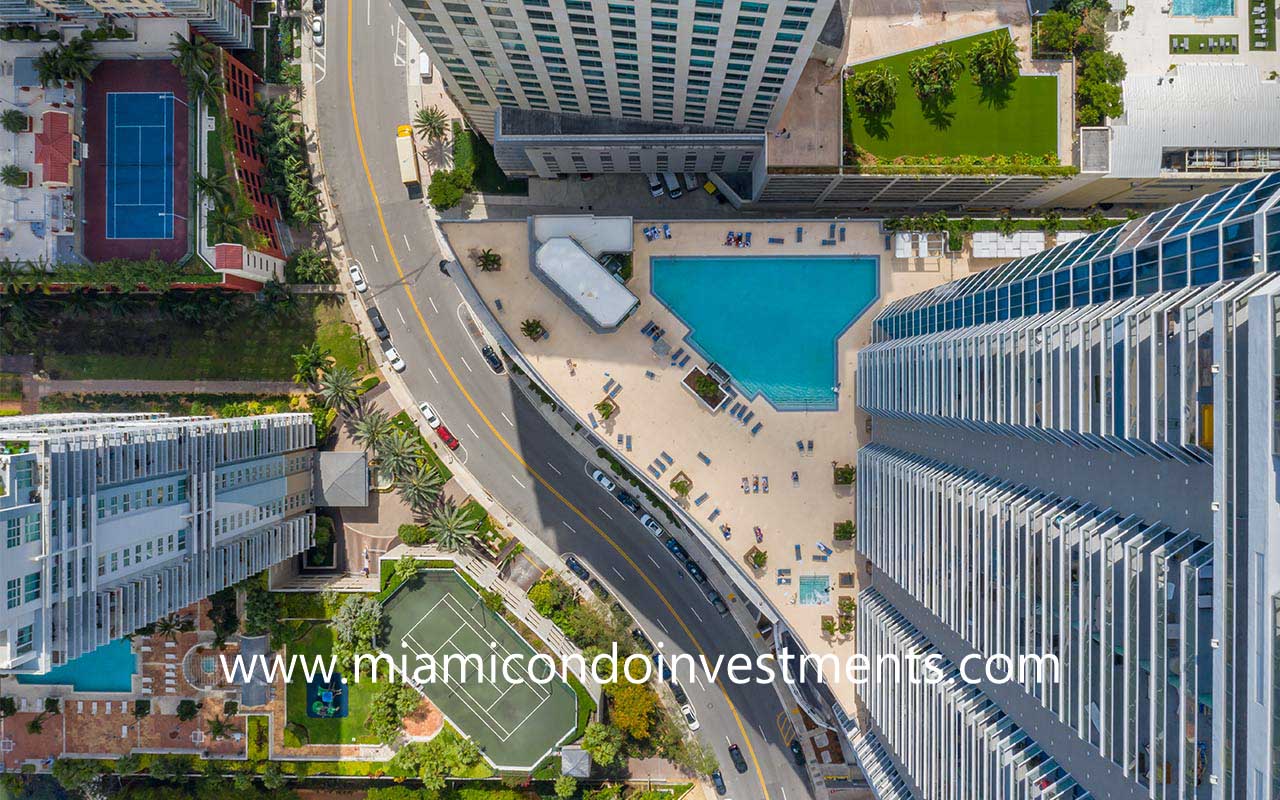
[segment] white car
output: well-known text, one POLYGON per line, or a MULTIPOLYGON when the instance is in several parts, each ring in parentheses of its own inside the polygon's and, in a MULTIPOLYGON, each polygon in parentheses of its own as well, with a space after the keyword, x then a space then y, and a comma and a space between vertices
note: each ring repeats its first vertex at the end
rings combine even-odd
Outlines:
POLYGON ((645 175, 651 195, 656 198, 663 196, 665 190, 661 181, 656 173, 646 173, 645 175))
POLYGON ((665 531, 659 523, 650 515, 646 513, 640 517, 640 522, 656 536, 660 538, 665 535, 665 531))
POLYGON ((615 483, 600 470, 596 468, 593 472, 591 476, 597 483, 609 492, 613 492, 616 488, 615 483))
POLYGON ((438 416, 430 404, 426 402, 421 402, 418 407, 429 427, 434 430, 442 424, 438 416))
POLYGON ((403 372, 407 366, 400 356, 394 346, 388 342, 383 344, 383 352, 387 362, 396 372, 403 372))
POLYGON ((685 704, 680 709, 689 727, 690 731, 696 731, 699 729, 700 725, 693 711, 691 704, 685 704))
POLYGON ((324 29, 322 17, 315 17, 312 21, 312 27, 313 39, 315 46, 320 47, 324 45, 324 29))
POLYGON ((357 291, 364 294, 367 290, 368 286, 363 275, 362 270, 358 262, 352 261, 348 268, 351 279, 357 291))

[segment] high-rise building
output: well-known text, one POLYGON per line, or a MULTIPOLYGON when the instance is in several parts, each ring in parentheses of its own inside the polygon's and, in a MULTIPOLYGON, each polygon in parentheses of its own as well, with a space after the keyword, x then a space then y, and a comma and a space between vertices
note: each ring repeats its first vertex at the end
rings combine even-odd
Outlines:
POLYGON ((1280 386, 1280 173, 1219 191, 893 303, 874 322, 874 342, 858 355, 858 404, 874 418, 874 442, 859 453, 858 546, 873 575, 859 605, 859 645, 870 655, 896 651, 937 652, 946 663, 941 684, 877 681, 864 693, 874 747, 886 785, 903 782, 920 798, 1060 796, 1257 799, 1280 797, 1280 386), (1034 668, 1047 655, 1060 666, 1055 674, 1034 668))
POLYGON ((310 414, 291 413, 239 418, 169 418, 161 414, 58 414, 11 417, 0 422, 0 529, 5 536, 0 575, 7 592, 0 617, 0 672, 39 674, 97 648, 308 549, 314 538, 312 473, 315 433, 310 414))
POLYGON ((403 0, 431 60, 441 70, 448 90, 471 123, 494 143, 500 164, 508 173, 545 175, 597 172, 669 172, 746 171, 763 159, 766 129, 775 126, 810 57, 836 58, 843 38, 843 16, 837 0, 642 0, 628 3, 599 0, 451 0, 443 3, 403 0))
POLYGON ((173 17, 187 19, 193 28, 206 38, 224 47, 246 49, 251 48, 252 0, 0 0, 0 22, 15 23, 35 23, 66 19, 82 21, 100 20, 107 16, 126 17, 173 17))

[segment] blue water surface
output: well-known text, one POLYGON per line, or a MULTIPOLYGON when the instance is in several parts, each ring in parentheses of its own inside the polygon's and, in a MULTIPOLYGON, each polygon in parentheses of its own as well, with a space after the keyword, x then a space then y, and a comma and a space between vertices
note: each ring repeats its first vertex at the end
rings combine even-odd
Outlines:
POLYGON ((705 357, 723 367, 749 397, 761 394, 779 410, 831 410, 837 406, 836 340, 878 297, 878 258, 861 256, 723 257, 659 257, 651 260, 651 292, 692 330, 686 340, 705 357))
POLYGON ((131 679, 138 669, 129 641, 120 638, 38 676, 19 675, 16 680, 23 684, 50 685, 70 685, 80 692, 131 692, 131 679))
POLYGON ((1176 16, 1219 17, 1234 16, 1234 0, 1173 0, 1172 14, 1176 16))

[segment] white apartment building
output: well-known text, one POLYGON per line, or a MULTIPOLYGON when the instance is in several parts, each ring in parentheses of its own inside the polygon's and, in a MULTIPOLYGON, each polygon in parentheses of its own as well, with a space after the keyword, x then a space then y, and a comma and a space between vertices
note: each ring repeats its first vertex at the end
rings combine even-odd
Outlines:
POLYGON ((450 0, 440 3, 403 0, 406 10, 418 24, 420 38, 432 62, 442 71, 446 87, 470 122, 493 143, 502 168, 512 174, 667 171, 710 170, 718 153, 722 170, 745 170, 763 156, 765 130, 775 127, 805 65, 810 57, 836 58, 843 38, 842 12, 837 0, 641 0, 632 3, 603 0, 450 0), (717 150, 716 136, 726 137, 717 150))
POLYGON ((0 672, 39 675, 306 550, 314 541, 312 470, 315 434, 310 414, 291 413, 229 419, 181 418, 144 414, 52 414, 0 419, 0 529, 5 536, 0 578, 7 592, 0 618, 0 672))
MULTIPOLYGON (((873 343, 859 354, 858 404, 875 418, 875 442, 859 452, 858 548, 873 565, 873 579, 860 604, 873 630, 894 624, 957 665, 965 658, 1052 656, 1062 667, 1055 680, 1027 674, 1006 685, 982 680, 966 686, 993 703, 1093 797, 1262 799, 1280 797, 1280 460, 1280 173, 1243 183, 891 304, 876 318, 873 343)), ((944 720, 935 704, 902 719, 894 701, 868 703, 879 745, 923 797, 940 797, 910 758, 923 727, 944 720)), ((929 747, 937 757, 950 760, 941 743, 929 747)), ((972 736, 966 716, 958 729, 972 736)))
POLYGON ((37 23, 61 20, 94 21, 108 17, 174 17, 188 20, 193 28, 207 38, 224 47, 247 49, 251 47, 252 3, 233 0, 0 0, 0 23, 37 23))

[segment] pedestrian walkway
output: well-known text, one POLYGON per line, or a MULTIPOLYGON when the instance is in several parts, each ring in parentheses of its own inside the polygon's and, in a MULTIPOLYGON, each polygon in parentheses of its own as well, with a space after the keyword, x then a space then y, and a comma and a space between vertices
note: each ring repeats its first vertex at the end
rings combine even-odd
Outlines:
POLYGON ((289 381, 204 381, 170 380, 39 380, 35 382, 39 397, 45 397, 55 394, 241 394, 272 395, 305 394, 306 388, 289 381))

